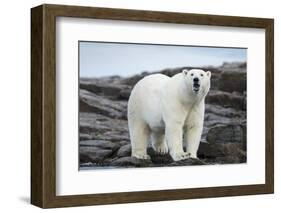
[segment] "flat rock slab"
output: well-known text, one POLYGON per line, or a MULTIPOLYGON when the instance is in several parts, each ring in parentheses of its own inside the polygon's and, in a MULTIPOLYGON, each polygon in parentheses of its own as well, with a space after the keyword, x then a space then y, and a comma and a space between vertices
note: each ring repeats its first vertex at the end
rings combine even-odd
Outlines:
POLYGON ((146 160, 138 159, 134 157, 122 157, 115 160, 111 163, 111 166, 122 167, 146 167, 151 166, 152 162, 150 160, 146 160))
POLYGON ((200 158, 209 158, 224 157, 225 155, 225 153, 219 148, 217 144, 203 143, 201 142, 199 146, 198 153, 197 151, 197 156, 200 158))
POLYGON ((219 125, 214 127, 213 127, 208 131, 207 136, 207 141, 210 143, 239 143, 243 142, 244 136, 242 127, 239 125, 219 125))
POLYGON ((214 162, 217 164, 230 164, 245 163, 247 162, 246 155, 245 157, 231 156, 227 156, 223 157, 217 157, 214 162))
POLYGON ((113 151, 115 151, 119 148, 119 144, 117 143, 113 143, 109 141, 101 140, 87 140, 83 141, 80 141, 80 147, 87 146, 100 147, 98 148, 105 149, 109 149, 113 151))
POLYGON ((93 138, 92 137, 90 134, 83 133, 79 133, 79 140, 81 141, 85 140, 89 140, 93 138))
POLYGON ((190 158, 183 160, 170 163, 168 166, 184 166, 199 165, 208 165, 208 164, 201 160, 197 158, 190 158))
POLYGON ((209 92, 206 98, 206 103, 210 104, 214 104, 226 107, 237 108, 235 109, 245 110, 246 108, 246 102, 245 95, 237 93, 233 93, 220 91, 216 90, 213 90, 209 92))
POLYGON ((125 119, 126 117, 127 103, 123 101, 112 101, 104 97, 100 96, 97 95, 86 90, 80 89, 79 94, 79 107, 80 112, 93 112, 97 113, 113 118, 125 119))
POLYGON ((131 144, 127 144, 121 147, 120 148, 117 153, 117 156, 120 157, 126 157, 131 156, 131 144))
POLYGON ((98 163, 102 161, 106 158, 110 156, 113 152, 112 150, 108 149, 102 149, 97 147, 85 146, 80 146, 79 151, 80 163, 87 163, 91 162, 94 163, 98 163))

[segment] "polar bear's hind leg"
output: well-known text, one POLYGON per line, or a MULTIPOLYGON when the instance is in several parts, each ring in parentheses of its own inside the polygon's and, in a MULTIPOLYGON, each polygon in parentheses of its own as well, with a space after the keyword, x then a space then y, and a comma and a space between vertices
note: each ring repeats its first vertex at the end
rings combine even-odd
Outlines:
POLYGON ((134 119, 129 122, 130 128, 129 127, 130 135, 132 150, 132 157, 135 157, 139 159, 150 159, 150 157, 147 153, 147 149, 149 134, 150 134, 148 126, 145 123, 134 119))

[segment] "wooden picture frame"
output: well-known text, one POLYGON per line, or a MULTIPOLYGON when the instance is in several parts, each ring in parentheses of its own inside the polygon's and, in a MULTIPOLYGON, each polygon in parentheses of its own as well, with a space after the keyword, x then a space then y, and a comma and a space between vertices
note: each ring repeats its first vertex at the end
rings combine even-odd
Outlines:
POLYGON ((256 18, 193 14, 149 11, 72 6, 54 5, 47 5, 45 4, 31 9, 31 120, 31 204, 44 208, 107 204, 140 202, 212 197, 246 195, 274 193, 274 23, 273 19, 256 18), (186 24, 217 26, 257 28, 265 29, 266 41, 265 59, 266 63, 266 136, 265 138, 266 144, 265 154, 266 152, 265 184, 200 188, 148 191, 78 195, 60 196, 56 196, 56 66, 56 17, 89 18, 134 21, 186 24))

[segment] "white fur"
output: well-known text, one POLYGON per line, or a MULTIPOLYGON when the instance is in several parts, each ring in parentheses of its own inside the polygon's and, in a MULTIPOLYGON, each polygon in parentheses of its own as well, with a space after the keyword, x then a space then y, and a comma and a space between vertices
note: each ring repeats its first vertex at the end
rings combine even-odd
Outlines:
POLYGON ((146 77, 141 80, 136 84, 131 93, 128 104, 128 120, 130 136, 132 148, 132 156, 142 159, 147 159, 151 158, 147 154, 147 148, 149 137, 151 137, 152 145, 155 151, 162 154, 169 153, 175 162, 181 160, 191 157, 197 159, 197 152, 199 145, 203 128, 205 105, 205 97, 209 90, 211 73, 198 69, 193 69, 189 71, 184 70, 180 73, 175 75, 171 78, 162 74, 153 74, 146 77), (199 78, 200 89, 197 93, 193 86, 193 80, 195 77, 199 78), (183 140, 187 149, 184 153, 183 146, 183 140))

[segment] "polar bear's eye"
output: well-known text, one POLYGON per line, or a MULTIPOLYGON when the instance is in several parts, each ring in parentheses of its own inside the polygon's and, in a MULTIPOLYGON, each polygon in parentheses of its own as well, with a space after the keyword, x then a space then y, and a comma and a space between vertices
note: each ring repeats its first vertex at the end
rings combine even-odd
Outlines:
POLYGON ((203 74, 201 73, 202 78, 203 76, 203 74))
POLYGON ((192 76, 195 74, 191 73, 191 77, 192 76))

